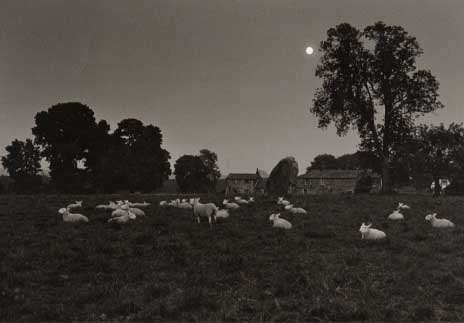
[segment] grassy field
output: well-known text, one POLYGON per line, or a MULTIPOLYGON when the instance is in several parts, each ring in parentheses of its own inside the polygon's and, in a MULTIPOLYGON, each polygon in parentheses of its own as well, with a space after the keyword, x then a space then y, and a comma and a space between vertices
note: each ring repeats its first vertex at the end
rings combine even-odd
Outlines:
MULTIPOLYGON (((417 196, 376 196, 322 195, 296 201, 296 205, 306 207, 310 213, 305 216, 293 216, 282 211, 282 216, 293 223, 293 229, 286 232, 272 228, 267 216, 279 209, 274 201, 258 200, 255 205, 242 208, 211 229, 206 221, 197 224, 188 210, 156 207, 160 198, 155 196, 123 196, 133 201, 148 201, 154 204, 147 209, 148 218, 139 218, 125 227, 106 223, 110 213, 94 210, 96 205, 119 196, 0 196, 0 320, 88 320, 239 321, 435 321, 464 321, 464 198, 417 196), (85 206, 79 211, 90 218, 90 222, 83 224, 65 224, 56 210, 81 197, 85 206), (364 220, 387 233, 387 240, 379 242, 361 241, 358 229, 364 220), (434 229, 423 218, 432 210, 456 223, 456 229, 441 231, 434 229), (405 213, 406 221, 399 223, 385 220, 400 200, 413 208, 405 213)), ((218 196, 209 201, 220 202, 223 198, 218 196)))

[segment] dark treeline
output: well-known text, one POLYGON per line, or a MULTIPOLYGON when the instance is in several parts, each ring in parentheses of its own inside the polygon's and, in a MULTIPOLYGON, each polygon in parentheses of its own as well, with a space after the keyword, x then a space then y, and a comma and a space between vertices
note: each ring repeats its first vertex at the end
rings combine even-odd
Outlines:
MULTIPOLYGON (((111 133, 109 124, 104 120, 97 121, 92 110, 86 105, 76 102, 56 104, 47 110, 37 113, 35 117, 35 125, 32 129, 34 140, 28 139, 24 142, 16 140, 6 147, 7 155, 2 157, 2 163, 13 182, 11 191, 19 193, 34 193, 42 191, 70 193, 89 193, 94 192, 111 193, 123 190, 146 192, 154 191, 162 186, 171 173, 169 152, 162 148, 163 137, 160 129, 153 125, 145 125, 142 121, 135 119, 125 119, 119 122, 115 130, 111 133), (40 162, 43 157, 49 164, 51 181, 45 185, 42 179, 40 162)), ((206 169, 218 170, 216 165, 217 155, 204 149, 204 153, 215 159, 203 158, 206 169)), ((208 178, 212 176, 207 170, 199 175, 208 178)), ((210 187, 201 187, 200 191, 208 191, 210 187)), ((215 184, 215 179, 210 185, 215 184)))
MULTIPOLYGON (((447 193, 464 194, 464 147, 464 129, 462 124, 451 123, 447 128, 443 124, 437 125, 421 125, 414 127, 410 135, 400 148, 396 150, 389 167, 392 181, 395 187, 409 185, 419 189, 430 188, 432 181, 434 184, 434 194, 437 195, 441 193, 440 179, 447 179, 451 181, 451 185, 446 189, 447 193)), ((332 169, 370 169, 378 173, 382 172, 382 162, 374 153, 366 151, 359 151, 353 154, 346 154, 337 158, 330 154, 321 154, 315 157, 306 171, 332 169)))

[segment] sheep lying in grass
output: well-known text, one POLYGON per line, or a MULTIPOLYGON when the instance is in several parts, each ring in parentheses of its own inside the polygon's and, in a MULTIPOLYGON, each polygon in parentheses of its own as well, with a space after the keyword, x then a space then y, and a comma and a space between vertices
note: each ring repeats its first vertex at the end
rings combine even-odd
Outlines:
POLYGON ((160 201, 159 205, 162 206, 166 206, 167 204, 167 202, 163 200, 164 201, 160 201))
POLYGON ((285 201, 283 197, 278 197, 277 205, 278 204, 285 205, 285 206, 290 204, 290 202, 286 200, 285 201))
POLYGON ((82 200, 80 201, 75 201, 75 203, 70 204, 65 208, 69 209, 78 207, 82 207, 83 200, 82 202, 82 200))
POLYGON ((142 210, 138 208, 134 208, 129 206, 128 212, 130 212, 134 214, 135 216, 139 217, 143 217, 145 216, 145 212, 142 210))
POLYGON ((108 223, 114 223, 123 224, 127 223, 131 220, 136 219, 136 215, 129 211, 128 210, 125 214, 117 217, 113 217, 108 220, 108 223))
POLYGON ((388 217, 388 219, 393 220, 403 220, 404 218, 403 213, 402 215, 398 209, 396 210, 394 210, 393 213, 391 213, 388 217))
POLYGON ((217 211, 216 209, 216 213, 215 217, 218 218, 225 218, 229 217, 229 213, 227 209, 218 209, 217 211))
POLYGON ((230 209, 238 209, 240 206, 236 203, 231 202, 233 203, 231 203, 226 199, 223 200, 223 206, 224 204, 225 208, 230 209))
POLYGON ((250 203, 248 201, 243 199, 240 197, 235 197, 235 201, 240 204, 246 204, 250 203))
POLYGON ((112 212, 111 217, 117 217, 126 215, 129 210, 129 206, 124 204, 125 205, 120 205, 112 212))
POLYGON ((87 217, 81 214, 71 213, 69 212, 69 208, 60 208, 58 212, 63 215, 63 221, 66 222, 87 222, 89 221, 87 217))
POLYGON ((286 210, 288 206, 290 206, 290 208, 288 210, 291 212, 289 213, 296 214, 307 214, 307 211, 305 209, 301 208, 294 208, 292 204, 290 204, 286 206, 285 205, 286 210))
POLYGON ((426 221, 430 221, 433 227, 440 228, 451 228, 455 227, 455 224, 452 222, 446 219, 436 219, 437 213, 433 213, 426 216, 425 219, 426 221))
POLYGON ((188 209, 192 209, 193 206, 190 203, 186 202, 182 202, 178 204, 177 207, 179 208, 188 209))
POLYGON ((372 224, 366 225, 363 222, 359 230, 362 236, 362 239, 373 240, 378 240, 386 238, 386 233, 380 230, 371 228, 372 224))
POLYGON ((400 210, 410 209, 411 208, 407 205, 401 202, 399 202, 398 207, 397 209, 400 210))
POLYGON ((137 207, 135 208, 142 207, 147 207, 151 205, 152 204, 144 201, 143 203, 134 203, 127 201, 126 200, 126 204, 127 204, 131 207, 137 207))
POLYGON ((213 218, 216 223, 216 218, 215 218, 217 210, 217 206, 213 203, 209 203, 205 204, 199 202, 200 198, 192 198, 194 199, 190 199, 190 202, 193 206, 193 211, 194 215, 197 219, 198 223, 200 223, 200 217, 208 217, 210 228, 212 225, 212 220, 213 218))
POLYGON ((292 224, 288 221, 284 219, 280 218, 280 213, 276 214, 271 214, 269 218, 269 220, 273 222, 273 227, 278 228, 287 229, 287 230, 292 228, 292 224))

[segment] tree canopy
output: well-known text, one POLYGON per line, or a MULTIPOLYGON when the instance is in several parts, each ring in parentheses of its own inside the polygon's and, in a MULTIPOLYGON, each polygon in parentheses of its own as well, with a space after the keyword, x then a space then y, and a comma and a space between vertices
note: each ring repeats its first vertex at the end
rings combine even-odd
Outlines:
POLYGON ((182 192, 200 193, 201 192, 214 192, 216 187, 217 182, 220 176, 220 172, 217 163, 217 154, 206 149, 202 149, 199 156, 189 155, 183 155, 177 160, 174 166, 175 170, 174 172, 179 189, 182 192))
POLYGON ((383 191, 388 192, 392 190, 390 171, 390 164, 397 148, 409 140, 413 131, 415 118, 443 107, 438 98, 439 83, 429 70, 417 70, 416 59, 423 53, 415 37, 411 37, 401 26, 389 26, 380 21, 360 31, 346 22, 328 30, 327 39, 320 44, 321 60, 316 70, 316 76, 322 79, 322 86, 316 90, 311 111, 319 120, 319 127, 326 128, 330 123, 334 123, 338 135, 345 135, 350 128, 358 130, 361 141, 361 150, 373 152, 382 163, 383 191))
POLYGON ((7 155, 2 157, 2 164, 9 174, 10 178, 14 180, 14 190, 19 193, 32 193, 40 190, 41 180, 39 173, 41 169, 40 162, 41 158, 39 148, 33 144, 32 140, 28 139, 24 142, 16 139, 11 144, 6 147, 7 155))

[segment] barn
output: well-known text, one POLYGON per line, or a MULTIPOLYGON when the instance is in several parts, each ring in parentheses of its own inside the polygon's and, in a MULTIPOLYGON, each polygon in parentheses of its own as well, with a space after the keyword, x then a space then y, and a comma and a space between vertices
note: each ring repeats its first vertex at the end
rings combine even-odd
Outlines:
POLYGON ((378 174, 374 173, 370 170, 312 170, 303 175, 300 175, 297 179, 297 185, 296 192, 301 195, 323 193, 331 193, 354 192, 356 184, 362 176, 367 175, 371 177, 372 181, 372 191, 378 191, 381 187, 381 178, 378 174))

